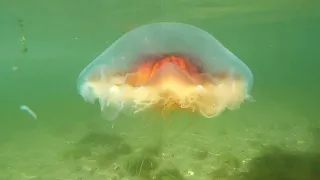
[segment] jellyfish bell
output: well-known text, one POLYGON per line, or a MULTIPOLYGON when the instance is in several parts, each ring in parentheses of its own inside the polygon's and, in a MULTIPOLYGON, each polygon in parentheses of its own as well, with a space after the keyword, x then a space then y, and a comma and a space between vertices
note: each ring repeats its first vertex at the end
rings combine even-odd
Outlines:
POLYGON ((226 109, 235 109, 239 107, 241 103, 250 98, 249 93, 253 84, 253 76, 249 68, 238 58, 211 35, 203 30, 194 26, 182 23, 168 22, 161 22, 144 25, 136 28, 125 34, 108 48, 99 56, 85 68, 80 73, 77 84, 80 95, 87 101, 92 103, 98 100, 100 104, 101 110, 106 115, 107 119, 115 119, 122 111, 130 111, 136 114, 147 109, 157 108, 161 108, 163 113, 167 112, 173 109, 185 109, 194 112, 198 112, 205 117, 210 118, 217 116, 226 109))

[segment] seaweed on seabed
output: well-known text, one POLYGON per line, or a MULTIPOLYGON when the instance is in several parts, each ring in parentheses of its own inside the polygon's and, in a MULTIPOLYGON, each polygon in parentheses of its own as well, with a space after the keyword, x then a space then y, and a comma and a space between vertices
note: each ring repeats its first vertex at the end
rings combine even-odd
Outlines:
POLYGON ((123 140, 123 138, 119 136, 109 134, 105 133, 91 132, 86 135, 79 141, 78 140, 77 145, 83 145, 100 146, 111 146, 115 147, 120 144, 123 140))
POLYGON ((108 167, 114 162, 121 156, 130 154, 133 152, 132 148, 129 144, 125 143, 123 143, 115 147, 113 147, 110 151, 110 149, 103 153, 97 156, 96 160, 99 167, 100 168, 104 168, 108 167))
POLYGON ((210 176, 211 180, 230 180, 237 171, 238 173, 238 170, 242 164, 240 160, 233 154, 229 152, 225 152, 225 153, 220 154, 218 158, 218 161, 220 165, 220 167, 214 170, 210 173, 210 176))
POLYGON ((208 150, 203 148, 198 148, 200 149, 196 149, 193 153, 193 155, 194 159, 199 160, 204 160, 209 156, 209 152, 208 150))
POLYGON ((211 179, 209 180, 227 180, 230 176, 231 174, 230 169, 227 165, 223 165, 218 168, 212 171, 210 174, 211 179))
POLYGON ((225 165, 231 168, 232 169, 236 169, 240 168, 241 164, 242 164, 238 157, 237 157, 233 154, 229 152, 225 152, 227 153, 223 153, 219 155, 218 160, 220 164, 225 165))
POLYGON ((178 169, 174 168, 170 169, 163 169, 158 172, 155 177, 154 180, 183 180, 185 179, 178 169))
POLYGON ((125 163, 125 168, 128 173, 133 176, 136 176, 141 177, 147 179, 151 179, 151 172, 158 168, 158 164, 152 157, 144 156, 139 156, 141 157, 131 158, 125 163))
POLYGON ((108 167, 118 159, 119 155, 120 154, 118 154, 114 151, 110 152, 107 152, 96 157, 96 161, 99 169, 107 168, 108 167))
POLYGON ((148 156, 154 156, 152 157, 160 156, 162 151, 162 146, 160 145, 153 145, 155 146, 151 146, 145 147, 142 151, 142 153, 148 156))
POLYGON ((311 152, 291 151, 284 150, 279 147, 269 147, 263 150, 259 156, 255 157, 248 163, 247 167, 248 171, 239 173, 237 179, 238 180, 320 180, 320 154, 311 152))
POLYGON ((63 158, 75 160, 79 160, 78 159, 90 157, 92 155, 91 148, 87 146, 77 146, 72 149, 67 151, 63 154, 63 158))
POLYGON ((122 143, 120 144, 114 148, 114 153, 117 153, 119 155, 126 155, 132 153, 133 151, 132 147, 127 143, 122 143))

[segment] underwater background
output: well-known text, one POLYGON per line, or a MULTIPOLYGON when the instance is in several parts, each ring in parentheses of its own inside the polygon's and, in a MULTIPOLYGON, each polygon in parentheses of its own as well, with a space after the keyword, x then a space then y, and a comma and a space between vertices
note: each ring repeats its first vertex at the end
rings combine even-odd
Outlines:
POLYGON ((31 0, 27 1, 13 0, 1 0, 0 5, 0 113, 0 180, 133 180, 137 179, 148 180, 230 180, 320 180, 320 121, 319 117, 320 83, 320 57, 319 53, 320 27, 320 1, 310 0, 245 0, 241 1, 229 0, 224 1, 212 0, 190 1, 192 0, 158 1, 136 0, 49 1, 31 0), (114 121, 105 121, 101 116, 99 105, 87 104, 78 93, 76 87, 76 80, 81 70, 123 34, 140 25, 163 21, 183 22, 194 25, 210 33, 249 66, 254 76, 254 84, 251 94, 256 102, 245 102, 239 109, 224 112, 218 118, 206 119, 196 114, 192 115, 174 112, 169 116, 169 126, 160 118, 154 121, 157 112, 148 112, 142 116, 130 117, 123 115, 114 121), (36 112, 37 120, 19 108, 24 105, 36 112))

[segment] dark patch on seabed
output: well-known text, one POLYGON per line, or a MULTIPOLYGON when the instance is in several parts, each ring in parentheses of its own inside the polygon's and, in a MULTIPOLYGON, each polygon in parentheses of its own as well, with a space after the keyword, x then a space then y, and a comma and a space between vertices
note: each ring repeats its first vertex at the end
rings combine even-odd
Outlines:
POLYGON ((285 151, 277 147, 269 147, 264 149, 261 155, 251 160, 248 165, 248 171, 234 174, 234 175, 227 178, 229 180, 320 180, 320 152, 305 152, 285 151))
MULTIPOLYGON (((64 159, 74 161, 78 164, 74 171, 82 171, 81 166, 81 160, 86 159, 93 160, 95 163, 88 172, 92 177, 99 171, 108 169, 113 171, 117 176, 113 178, 114 180, 126 177, 135 177, 142 180, 183 180, 187 178, 174 166, 165 166, 161 165, 161 153, 163 147, 159 146, 145 147, 137 151, 128 143, 124 137, 105 133, 91 132, 75 143, 73 148, 67 151, 63 155, 64 159)), ((218 157, 220 167, 207 174, 208 180, 320 180, 320 151, 316 148, 309 152, 291 151, 284 150, 279 147, 273 146, 261 148, 260 155, 249 161, 245 172, 240 171, 242 164, 240 159, 231 153, 224 153, 218 157)), ((204 160, 209 156, 205 148, 191 154, 195 160, 204 160)), ((319 137, 318 132, 316 128, 314 135, 319 137)))
MULTIPOLYGON (((77 161, 77 164, 81 164, 81 160, 86 159, 92 160, 96 163, 88 170, 89 175, 93 176, 100 170, 111 169, 118 175, 112 179, 116 180, 126 176, 137 177, 144 180, 154 179, 157 180, 183 180, 184 178, 178 169, 173 167, 168 167, 160 168, 159 164, 161 163, 160 159, 160 155, 162 147, 160 146, 152 146, 143 148, 138 151, 133 151, 133 148, 127 143, 123 137, 106 133, 90 132, 73 145, 75 146, 62 154, 65 160, 77 161), (116 161, 120 159, 122 161, 116 161), (118 164, 119 162, 123 163, 118 164)), ((75 167, 75 171, 82 171, 81 165, 75 167)))

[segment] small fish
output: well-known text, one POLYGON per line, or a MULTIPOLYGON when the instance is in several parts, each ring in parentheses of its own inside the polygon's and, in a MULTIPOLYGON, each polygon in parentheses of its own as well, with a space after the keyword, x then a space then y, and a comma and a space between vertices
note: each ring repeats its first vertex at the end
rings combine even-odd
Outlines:
POLYGON ((20 111, 21 110, 25 111, 35 119, 37 119, 37 116, 34 111, 32 111, 29 107, 25 105, 21 105, 20 107, 20 111))

